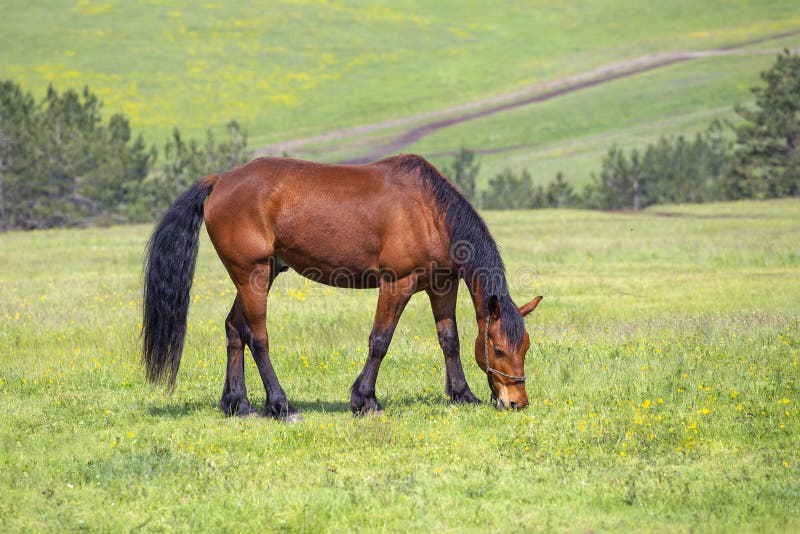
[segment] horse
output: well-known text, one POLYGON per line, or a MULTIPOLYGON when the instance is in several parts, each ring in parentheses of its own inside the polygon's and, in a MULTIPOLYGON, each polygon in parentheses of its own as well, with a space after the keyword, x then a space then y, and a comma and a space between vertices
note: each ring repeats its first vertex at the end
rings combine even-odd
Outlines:
POLYGON ((259 158, 230 171, 200 179, 179 196, 154 229, 145 251, 142 335, 142 359, 150 383, 166 382, 173 389, 184 345, 188 307, 199 242, 199 229, 203 221, 213 245, 237 291, 226 321, 227 370, 219 407, 228 416, 259 415, 248 400, 244 377, 244 345, 249 347, 267 394, 263 416, 292 421, 301 419, 280 383, 270 359, 266 319, 268 291, 279 274, 290 268, 312 280, 335 287, 378 288, 378 301, 364 366, 351 388, 350 407, 355 415, 383 411, 375 390, 378 373, 401 314, 412 295, 423 290, 428 294, 445 363, 445 392, 453 403, 480 403, 467 384, 460 357, 460 346, 455 314, 459 280, 464 280, 473 301, 478 329, 475 345, 475 362, 487 375, 492 401, 498 409, 520 409, 528 404, 523 363, 531 342, 522 319, 539 305, 541 295, 518 308, 510 297, 504 266, 497 245, 481 217, 449 180, 422 156, 405 154, 362 165, 321 164, 288 158, 259 158))

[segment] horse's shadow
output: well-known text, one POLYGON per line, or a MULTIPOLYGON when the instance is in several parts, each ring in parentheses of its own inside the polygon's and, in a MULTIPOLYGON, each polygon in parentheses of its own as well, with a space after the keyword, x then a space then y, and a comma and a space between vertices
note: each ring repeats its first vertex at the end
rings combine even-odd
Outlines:
MULTIPOLYGON (((216 411, 221 413, 216 402, 210 401, 198 401, 197 400, 173 403, 153 404, 148 407, 148 412, 153 416, 166 419, 177 419, 189 416, 199 412, 216 411)), ((302 413, 317 413, 321 414, 332 413, 350 413, 350 407, 348 402, 333 400, 314 399, 316 400, 301 400, 293 401, 294 406, 302 413)), ((253 398, 253 406, 260 411, 264 402, 253 398)))
POLYGON ((322 414, 329 413, 347 413, 351 412, 349 402, 338 400, 332 400, 317 399, 313 400, 296 400, 292 402, 300 413, 318 413, 322 414))
POLYGON ((216 404, 212 402, 200 401, 195 400, 178 403, 153 404, 148 407, 149 415, 162 418, 169 418, 176 419, 188 416, 198 412, 204 411, 210 408, 216 408, 216 404))
MULTIPOLYGON (((177 419, 195 414, 199 412, 214 411, 220 412, 216 402, 192 400, 184 402, 149 405, 148 410, 151 415, 159 418, 170 419, 177 419)), ((321 399, 317 398, 313 400, 301 399, 293 400, 293 404, 301 414, 328 414, 351 413, 349 402, 340 400, 321 399)), ((449 402, 445 397, 428 393, 421 393, 403 397, 389 397, 385 399, 384 407, 388 409, 401 409, 414 406, 427 406, 431 407, 449 404, 449 402)), ((253 399, 253 406, 260 410, 263 403, 260 399, 253 399)))

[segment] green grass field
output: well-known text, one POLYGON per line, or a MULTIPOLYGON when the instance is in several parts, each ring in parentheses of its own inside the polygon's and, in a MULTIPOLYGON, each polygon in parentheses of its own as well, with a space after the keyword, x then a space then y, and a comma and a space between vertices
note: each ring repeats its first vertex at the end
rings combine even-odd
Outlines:
MULTIPOLYGON (((40 95, 50 81, 60 88, 90 86, 105 101, 108 112, 123 111, 150 142, 162 144, 174 125, 197 138, 208 126, 220 132, 227 121, 235 117, 250 133, 253 147, 342 128, 421 113, 504 94, 533 84, 561 79, 618 61, 666 51, 705 50, 800 28, 800 12, 794 2, 781 0, 649 3, 646 7, 636 1, 564 3, 512 1, 488 9, 482 3, 385 1, 377 2, 280 1, 267 4, 151 0, 145 3, 81 0, 70 4, 47 0, 6 2, 0 22, 0 77, 12 78, 40 95)), ((735 102, 750 100, 747 88, 757 83, 757 73, 772 62, 772 56, 737 56, 703 60, 600 87, 543 105, 536 105, 445 130, 411 148, 422 153, 532 143, 546 145, 527 152, 485 157, 486 174, 502 169, 528 167, 538 179, 548 180, 560 169, 580 185, 597 164, 604 149, 616 140, 627 145, 644 142, 630 139, 629 127, 645 127, 647 137, 657 137, 662 131, 652 125, 689 115, 696 118, 685 126, 692 132, 702 126, 697 114, 724 115, 735 102), (577 142, 583 157, 577 164, 563 159, 563 152, 573 150, 577 142)), ((753 46, 758 49, 800 46, 800 37, 753 46)), ((335 150, 301 156, 330 160, 346 154, 335 150)), ((375 132, 373 141, 386 133, 375 132)))
MULTIPOLYGON (((203 231, 186 348, 174 393, 147 386, 139 360, 141 261, 150 226, 0 234, 0 531, 327 531, 800 531, 800 312, 800 201, 782 201, 655 207, 639 214, 549 210, 484 214, 505 258, 512 294, 520 303, 539 293, 546 298, 527 323, 533 342, 527 361, 531 405, 521 413, 449 404, 443 392, 444 367, 426 297, 417 295, 404 313, 377 384, 384 415, 357 419, 348 412, 349 387, 363 364, 377 293, 343 291, 312 284, 291 273, 281 276, 271 295, 269 324, 273 361, 287 393, 306 419, 295 426, 264 419, 228 419, 216 408, 225 372, 224 321, 234 290, 203 231)), ((122 111, 150 143, 162 144, 174 125, 195 138, 235 117, 250 133, 252 147, 435 110, 492 97, 654 53, 711 49, 800 28, 797 3, 784 0, 647 3, 629 1, 467 3, 287 1, 260 3, 13 0, 4 3, 0 23, 0 79, 13 79, 40 96, 50 81, 60 89, 88 86, 104 100, 106 113, 122 111)), ((775 58, 763 50, 800 47, 798 36, 752 45, 739 54, 693 60, 441 130, 406 148, 446 163, 445 152, 526 144, 531 147, 481 157, 481 183, 503 168, 529 169, 537 182, 549 181, 560 170, 579 188, 611 145, 640 146, 665 134, 692 134, 717 117, 733 118, 732 105, 752 99, 749 90, 775 58)), ((299 156, 331 161, 363 152, 401 130, 394 128, 317 146, 299 156)), ((459 309, 464 364, 473 392, 488 401, 486 378, 473 362, 474 313, 464 290, 459 309)), ((262 405, 265 395, 252 361, 246 370, 253 405, 262 405)))
MULTIPOLYGON (((41 231, 0 235, 0 491, 0 528, 4 531, 122 530, 415 531, 797 531, 800 527, 800 397, 799 393, 800 201, 784 201, 658 207, 637 215, 560 210, 485 214, 507 262, 512 293, 519 301, 540 293, 546 298, 527 323, 534 343, 527 357, 531 406, 522 412, 498 412, 487 406, 450 406, 443 392, 443 363, 425 296, 415 296, 403 317, 378 382, 378 396, 385 406, 384 416, 356 418, 348 412, 349 386, 363 364, 376 294, 372 291, 341 291, 307 283, 292 273, 282 276, 270 298, 272 359, 289 395, 305 416, 303 424, 287 425, 267 419, 226 419, 216 407, 225 370, 223 320, 232 299, 232 287, 205 236, 201 245, 183 363, 173 395, 146 385, 139 362, 141 256, 150 227, 41 231)), ((468 297, 463 293, 459 307, 462 347, 469 348, 476 330, 468 297)), ((467 349, 463 358, 472 389, 488 400, 486 381, 467 349)), ((252 364, 246 368, 251 400, 263 404, 264 393, 252 364)))

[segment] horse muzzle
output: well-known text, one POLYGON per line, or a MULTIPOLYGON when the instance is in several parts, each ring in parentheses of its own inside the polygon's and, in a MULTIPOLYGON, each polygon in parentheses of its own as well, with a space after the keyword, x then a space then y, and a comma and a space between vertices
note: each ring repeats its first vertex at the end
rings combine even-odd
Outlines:
POLYGON ((516 410, 525 408, 528 404, 527 400, 522 403, 512 400, 508 401, 498 398, 495 405, 496 409, 501 410, 516 410))
POLYGON ((496 392, 493 386, 492 389, 491 401, 498 410, 515 410, 525 408, 529 403, 526 392, 524 390, 521 392, 512 387, 501 386, 496 392))

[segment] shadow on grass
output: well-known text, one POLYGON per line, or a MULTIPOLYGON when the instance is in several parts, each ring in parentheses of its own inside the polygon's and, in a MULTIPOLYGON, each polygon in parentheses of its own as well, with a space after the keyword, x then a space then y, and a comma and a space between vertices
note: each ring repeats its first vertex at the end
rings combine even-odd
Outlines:
POLYGON ((292 402, 298 411, 302 413, 310 413, 314 412, 319 413, 350 413, 350 408, 349 401, 317 399, 312 401, 306 400, 293 400, 292 402))
MULTIPOLYGON (((423 406, 434 407, 447 407, 452 405, 449 399, 442 393, 421 392, 416 394, 399 397, 390 395, 386 396, 378 396, 378 400, 385 409, 389 409, 393 411, 423 406)), ((295 407, 302 413, 351 413, 349 401, 317 399, 312 401, 308 400, 292 400, 295 407)))
MULTIPOLYGON (((194 401, 148 405, 147 411, 153 416, 163 418, 176 419, 188 416, 198 412, 211 410, 222 416, 215 401, 194 401)), ((394 411, 401 411, 419 406, 438 407, 451 406, 450 401, 441 393, 421 392, 417 394, 400 397, 378 397, 384 408, 394 411)), ((292 399, 293 404, 301 414, 351 413, 349 401, 322 399, 317 398, 313 400, 298 400, 292 399)), ((263 401, 251 399, 255 408, 261 413, 263 407, 263 401)))
POLYGON ((151 405, 147 409, 150 414, 157 417, 178 419, 178 418, 187 416, 200 411, 204 411, 208 409, 217 407, 215 402, 204 402, 195 400, 181 403, 168 403, 151 405))

